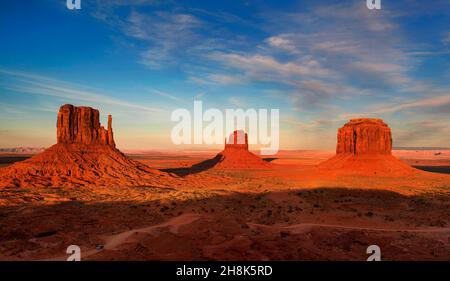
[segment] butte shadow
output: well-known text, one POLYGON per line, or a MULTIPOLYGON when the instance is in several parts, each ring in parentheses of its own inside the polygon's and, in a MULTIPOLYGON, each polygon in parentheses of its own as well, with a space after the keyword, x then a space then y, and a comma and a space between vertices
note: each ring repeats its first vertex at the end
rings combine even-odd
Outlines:
POLYGON ((197 173, 212 169, 221 170, 235 170, 258 169, 270 169, 275 165, 266 161, 249 151, 248 136, 243 130, 235 130, 229 137, 227 141, 225 138, 225 145, 224 150, 217 154, 214 158, 203 161, 186 168, 165 169, 164 171, 174 173, 181 176, 197 173))
MULTIPOLYGON (((378 244, 383 250, 383 254, 388 260, 448 259, 450 244, 446 243, 450 216, 449 195, 407 196, 384 190, 366 190, 328 187, 324 188, 296 189, 267 193, 215 192, 205 197, 198 197, 196 193, 182 195, 173 190, 166 190, 159 194, 170 200, 163 200, 147 193, 147 198, 126 195, 118 202, 115 194, 110 194, 109 199, 96 202, 68 201, 47 205, 40 201, 32 209, 27 201, 25 210, 22 205, 0 206, 0 260, 19 260, 66 259, 65 249, 71 244, 79 245, 84 253, 95 252, 86 260, 308 260, 365 260, 367 245, 378 244), (98 250, 97 244, 106 246, 98 250)), ((88 189, 68 189, 66 194, 70 197, 85 193, 90 197, 91 193, 88 189)), ((130 188, 139 194, 142 188, 130 188)), ((149 188, 147 192, 159 192, 149 188)))

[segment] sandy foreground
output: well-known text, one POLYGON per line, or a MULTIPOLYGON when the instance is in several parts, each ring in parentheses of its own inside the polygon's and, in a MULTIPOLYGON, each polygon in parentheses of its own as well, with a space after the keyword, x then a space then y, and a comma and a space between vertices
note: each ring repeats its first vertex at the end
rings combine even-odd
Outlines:
MULTIPOLYGON (((79 245, 83 260, 367 260, 366 248, 370 245, 380 245, 383 260, 450 260, 450 175, 445 174, 450 166, 450 151, 401 151, 392 153, 397 157, 409 164, 425 170, 438 167, 440 173, 423 172, 407 177, 357 176, 338 177, 317 172, 316 165, 334 155, 333 151, 282 151, 267 161, 275 164, 273 169, 255 170, 208 170, 180 175, 180 183, 176 186, 165 188, 146 186, 125 187, 121 186, 105 186, 74 188, 8 188, 0 191, 0 260, 66 260, 66 248, 70 245, 79 245)), ((150 152, 127 152, 132 158, 164 171, 176 173, 210 157, 215 153, 208 152, 187 152, 174 154, 150 152)))

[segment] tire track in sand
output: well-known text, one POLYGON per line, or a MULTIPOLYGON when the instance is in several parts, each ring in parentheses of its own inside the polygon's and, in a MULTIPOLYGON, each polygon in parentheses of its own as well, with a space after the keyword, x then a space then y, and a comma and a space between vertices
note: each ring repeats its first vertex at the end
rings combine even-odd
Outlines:
MULTIPOLYGON (((190 224, 205 216, 200 214, 183 214, 179 216, 173 218, 165 222, 147 227, 142 228, 138 228, 115 234, 104 237, 105 243, 102 249, 96 249, 85 251, 81 250, 81 260, 105 250, 114 250, 121 245, 129 241, 130 238, 134 235, 142 233, 150 234, 154 233, 157 229, 168 227, 170 232, 177 234, 180 227, 184 225, 190 224)), ((67 253, 67 255, 54 258, 44 259, 46 261, 65 261, 69 256, 67 253)))

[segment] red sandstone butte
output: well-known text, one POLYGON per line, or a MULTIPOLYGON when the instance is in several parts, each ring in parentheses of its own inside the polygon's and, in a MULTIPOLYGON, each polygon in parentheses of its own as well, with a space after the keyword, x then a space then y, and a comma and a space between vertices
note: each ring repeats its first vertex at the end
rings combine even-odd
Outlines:
POLYGON ((272 167, 273 165, 265 161, 256 155, 250 152, 248 148, 248 134, 241 130, 235 130, 229 137, 227 141, 225 138, 225 146, 223 151, 218 154, 212 159, 204 161, 193 166, 192 168, 195 169, 203 170, 211 168, 220 169, 264 169, 272 167))
POLYGON ((248 134, 246 133, 242 130, 236 130, 229 136, 228 141, 226 138, 225 141, 225 146, 224 151, 231 150, 247 150, 248 152, 248 134))
POLYGON ((82 186, 169 186, 176 180, 172 176, 153 169, 141 163, 128 158, 115 147, 112 126, 112 116, 108 115, 108 128, 104 130, 99 121, 99 111, 89 107, 78 107, 67 104, 60 107, 57 120, 57 143, 39 154, 24 161, 17 162, 10 166, 0 169, 0 187, 58 187, 65 186, 69 187, 82 186))
POLYGON ((353 119, 338 130, 336 154, 348 153, 355 154, 391 154, 392 146, 392 137, 390 128, 380 119, 358 118, 360 119, 353 119))
POLYGON ((99 111, 90 107, 77 107, 67 104, 60 107, 57 120, 57 144, 71 144, 75 143, 84 144, 101 144, 108 145, 115 148, 115 143, 113 138, 112 123, 112 116, 108 115, 108 127, 107 131, 103 126, 100 125, 99 116, 99 111))
POLYGON ((391 155, 392 147, 392 140, 391 131, 387 124, 380 119, 366 118, 360 118, 351 120, 338 130, 337 139, 336 156, 320 164, 319 169, 328 173, 338 175, 344 174, 365 175, 386 175, 397 176, 406 175, 419 172, 391 155))

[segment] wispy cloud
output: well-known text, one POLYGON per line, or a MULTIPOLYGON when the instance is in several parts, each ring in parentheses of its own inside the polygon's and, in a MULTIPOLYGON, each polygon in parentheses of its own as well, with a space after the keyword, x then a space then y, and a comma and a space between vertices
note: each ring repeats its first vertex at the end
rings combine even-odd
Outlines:
POLYGON ((48 77, 31 73, 0 69, 0 73, 7 75, 12 79, 5 82, 1 87, 4 89, 25 94, 36 95, 50 96, 62 99, 63 100, 79 102, 83 103, 87 102, 97 104, 105 104, 117 106, 130 109, 136 109, 148 112, 160 112, 161 108, 150 107, 130 102, 122 99, 114 98, 110 96, 89 90, 84 89, 82 85, 77 85, 48 77))
POLYGON ((183 13, 156 12, 149 15, 133 11, 128 18, 128 25, 125 26, 124 31, 127 36, 143 41, 146 45, 141 53, 140 63, 151 68, 161 68, 177 62, 181 55, 186 53, 189 48, 199 39, 199 35, 194 31, 202 26, 202 22, 194 16, 189 14, 183 13))
POLYGON ((403 145, 408 146, 424 146, 447 147, 450 142, 450 128, 445 120, 432 118, 432 119, 406 122, 403 126, 394 131, 394 145, 401 146, 403 145))
POLYGON ((160 96, 176 102, 184 102, 182 103, 186 102, 182 99, 166 92, 155 89, 148 89, 150 92, 156 94, 160 96))
POLYGON ((209 74, 203 73, 202 77, 197 77, 199 76, 192 75, 188 77, 187 81, 198 85, 204 85, 208 86, 217 85, 221 86, 236 85, 244 84, 248 82, 244 77, 228 74, 209 74))
MULTIPOLYGON (((85 13, 90 13, 103 24, 107 23, 113 43, 124 43, 107 47, 125 55, 119 62, 127 66, 131 59, 131 68, 137 75, 122 85, 143 90, 135 93, 118 93, 108 85, 109 77, 103 79, 106 91, 30 73, 22 73, 3 70, 0 74, 9 77, 0 80, 1 87, 8 95, 19 93, 40 96, 31 98, 42 102, 47 96, 52 103, 71 101, 93 105, 102 104, 110 105, 127 112, 147 112, 153 117, 158 110, 162 110, 161 105, 191 103, 191 97, 205 99, 210 104, 221 106, 231 105, 236 106, 262 104, 268 107, 276 106, 291 115, 283 121, 286 127, 294 128, 290 135, 299 134, 296 129, 309 131, 309 144, 322 143, 325 138, 334 140, 334 130, 349 118, 367 116, 384 118, 397 129, 402 141, 418 142, 421 133, 433 135, 433 141, 449 139, 443 134, 449 134, 442 121, 448 118, 450 111, 448 59, 450 42, 449 29, 445 30, 448 17, 448 0, 437 0, 431 5, 422 1, 387 1, 382 11, 369 11, 363 0, 328 1, 303 1, 301 5, 275 5, 236 1, 224 8, 213 5, 156 0, 117 0, 105 1, 95 0, 84 8, 85 13), (415 28, 424 18, 431 24, 415 28), (233 12, 245 6, 245 12, 233 12), (404 9, 405 2, 411 9, 404 9)), ((71 77, 71 69, 62 69, 64 77, 71 77)), ((99 66, 104 61, 96 58, 99 66)))
POLYGON ((450 31, 448 32, 447 32, 443 35, 442 40, 442 42, 446 45, 450 45, 450 31))
POLYGON ((278 49, 284 51, 288 51, 286 52, 297 54, 301 53, 298 47, 295 43, 292 38, 295 35, 291 34, 281 34, 279 35, 270 37, 265 40, 268 44, 270 46, 278 49))
POLYGON ((446 105, 450 105, 450 94, 446 95, 438 96, 410 101, 405 102, 393 105, 389 105, 385 107, 376 110, 372 113, 382 114, 383 113, 390 113, 397 112, 409 109, 420 108, 424 108, 428 109, 432 108, 441 107, 446 105))
POLYGON ((445 108, 450 108, 450 94, 444 94, 430 97, 412 100, 405 100, 407 99, 400 100, 395 103, 383 103, 374 105, 370 105, 366 106, 359 112, 345 113, 340 114, 335 120, 336 122, 348 120, 353 118, 357 118, 367 116, 371 117, 382 116, 391 116, 396 113, 401 113, 405 114, 409 111, 416 110, 421 110, 420 114, 417 114, 416 118, 424 117, 425 112, 429 113, 428 115, 434 116, 438 119, 442 118, 441 114, 440 109, 445 108))
POLYGON ((234 97, 230 97, 228 100, 229 103, 234 106, 238 108, 242 108, 246 107, 246 103, 240 98, 234 97))
POLYGON ((306 75, 310 76, 315 75, 326 75, 330 73, 327 70, 322 68, 319 62, 311 59, 303 62, 281 62, 270 56, 255 54, 257 55, 246 55, 235 53, 214 52, 207 56, 211 59, 223 63, 224 65, 244 71, 245 74, 254 79, 267 80, 278 80, 282 77, 289 77, 301 75, 306 75))

